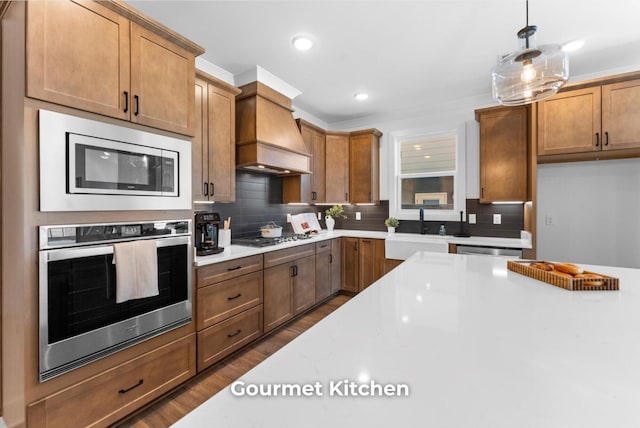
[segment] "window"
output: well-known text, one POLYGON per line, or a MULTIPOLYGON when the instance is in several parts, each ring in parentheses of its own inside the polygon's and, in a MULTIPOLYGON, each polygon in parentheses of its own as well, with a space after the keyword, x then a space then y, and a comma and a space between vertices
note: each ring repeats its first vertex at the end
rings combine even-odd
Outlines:
POLYGON ((453 131, 448 133, 416 135, 396 138, 394 151, 395 159, 395 189, 391 192, 390 215, 403 219, 417 220, 419 208, 425 208, 425 218, 429 220, 455 220, 459 218, 458 210, 464 203, 464 174, 460 173, 462 162, 461 149, 457 132, 453 131))

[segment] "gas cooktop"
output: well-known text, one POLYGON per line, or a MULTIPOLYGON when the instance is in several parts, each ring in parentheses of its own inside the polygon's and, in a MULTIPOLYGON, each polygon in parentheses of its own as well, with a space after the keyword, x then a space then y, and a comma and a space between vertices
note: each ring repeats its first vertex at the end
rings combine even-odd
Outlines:
POLYGON ((258 236, 235 238, 232 240, 232 244, 237 245, 249 246, 254 247, 262 247, 276 245, 283 243, 291 242, 301 240, 309 239, 313 237, 313 235, 301 234, 287 233, 283 233, 281 237, 273 238, 267 238, 260 236, 258 236))

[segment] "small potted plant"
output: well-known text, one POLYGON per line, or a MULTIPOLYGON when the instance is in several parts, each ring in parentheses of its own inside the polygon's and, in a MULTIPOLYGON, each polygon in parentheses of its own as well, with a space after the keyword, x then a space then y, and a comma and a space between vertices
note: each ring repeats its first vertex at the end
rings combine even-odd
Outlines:
POLYGON ((395 228, 399 226, 399 220, 395 218, 391 217, 385 220, 385 225, 386 225, 388 229, 388 233, 393 233, 395 232, 395 228))
POLYGON ((325 211, 326 216, 325 219, 328 231, 332 231, 335 225, 335 221, 334 218, 347 218, 344 212, 342 205, 334 205, 325 211))

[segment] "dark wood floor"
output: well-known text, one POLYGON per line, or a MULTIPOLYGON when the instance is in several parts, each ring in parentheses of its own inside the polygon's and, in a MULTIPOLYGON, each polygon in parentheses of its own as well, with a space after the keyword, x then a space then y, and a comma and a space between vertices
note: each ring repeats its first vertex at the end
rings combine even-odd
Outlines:
POLYGON ((338 295, 275 332, 259 340, 230 358, 200 374, 160 400, 138 413, 113 426, 119 428, 159 428, 168 427, 212 396, 240 377, 255 366, 349 300, 348 296, 338 295))

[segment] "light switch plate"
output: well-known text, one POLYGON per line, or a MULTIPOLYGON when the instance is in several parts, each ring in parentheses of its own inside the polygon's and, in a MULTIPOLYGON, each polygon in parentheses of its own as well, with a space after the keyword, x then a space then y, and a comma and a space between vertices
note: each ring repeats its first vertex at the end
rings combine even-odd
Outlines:
POLYGON ((288 213, 286 218, 286 222, 289 223, 291 223, 292 219, 292 218, 291 214, 288 213))
POLYGON ((468 219, 469 224, 476 224, 477 220, 476 218, 476 214, 469 214, 469 221, 468 219))
POLYGON ((319 220, 323 219, 321 218, 322 214, 321 212, 317 212, 317 219, 319 220))
POLYGON ((493 214, 493 224, 501 224, 501 214, 493 214))
POLYGON ((355 219, 357 220, 361 220, 361 212, 356 212, 355 215, 355 219))

